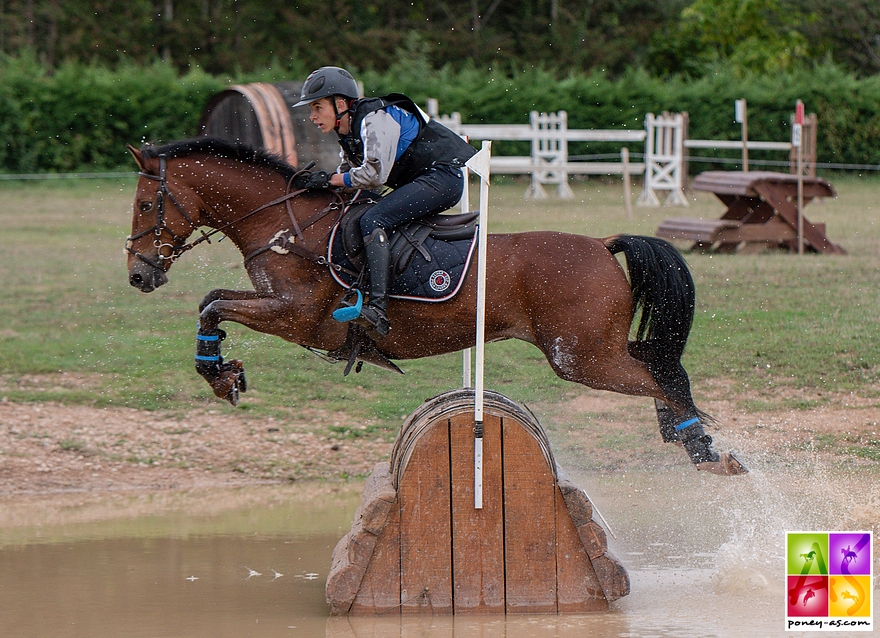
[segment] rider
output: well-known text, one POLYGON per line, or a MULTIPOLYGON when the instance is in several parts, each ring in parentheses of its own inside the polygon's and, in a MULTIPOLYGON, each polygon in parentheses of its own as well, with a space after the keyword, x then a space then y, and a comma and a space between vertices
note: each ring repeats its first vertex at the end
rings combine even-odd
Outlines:
POLYGON ((426 116, 412 100, 401 94, 359 99, 357 83, 349 72, 339 67, 327 66, 313 71, 305 81, 298 106, 308 104, 311 110, 310 119, 324 133, 336 132, 339 137, 341 162, 335 174, 314 173, 307 184, 311 188, 331 186, 373 190, 386 186, 393 190, 364 214, 359 221, 370 280, 369 299, 356 320, 373 329, 382 338, 391 330, 387 310, 390 270, 390 250, 389 237, 393 229, 422 217, 449 209, 460 200, 463 190, 462 166, 476 151, 453 132, 426 116))

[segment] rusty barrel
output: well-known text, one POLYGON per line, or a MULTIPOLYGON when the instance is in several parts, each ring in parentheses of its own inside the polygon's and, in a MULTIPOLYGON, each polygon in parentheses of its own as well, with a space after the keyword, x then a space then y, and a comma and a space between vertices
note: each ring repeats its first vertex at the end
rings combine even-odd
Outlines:
POLYGON ((569 480, 555 462, 545 433, 531 411, 497 392, 487 391, 484 402, 484 508, 474 509, 474 390, 449 391, 425 402, 404 422, 388 462, 377 464, 368 480, 351 529, 335 547, 326 587, 327 600, 334 614, 371 615, 587 612, 607 609, 610 602, 629 593, 629 578, 621 564, 608 553, 605 532, 592 518, 592 507, 585 493, 569 480))
POLYGON ((235 85, 211 97, 204 108, 199 125, 199 135, 212 136, 270 151, 294 166, 299 166, 315 160, 318 170, 334 171, 339 161, 339 146, 334 135, 323 135, 309 120, 309 106, 292 107, 299 100, 302 86, 302 82, 278 82, 235 85))

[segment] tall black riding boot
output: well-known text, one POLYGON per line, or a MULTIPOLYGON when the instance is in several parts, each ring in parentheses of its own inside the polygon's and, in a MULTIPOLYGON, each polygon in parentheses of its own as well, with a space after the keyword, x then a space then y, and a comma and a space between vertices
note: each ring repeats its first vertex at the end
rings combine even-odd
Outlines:
POLYGON ((363 308, 358 322, 375 331, 380 338, 384 338, 390 332, 390 324, 387 314, 388 292, 390 273, 390 244, 384 229, 376 229, 369 237, 365 238, 364 246, 365 254, 370 280, 369 302, 363 308))

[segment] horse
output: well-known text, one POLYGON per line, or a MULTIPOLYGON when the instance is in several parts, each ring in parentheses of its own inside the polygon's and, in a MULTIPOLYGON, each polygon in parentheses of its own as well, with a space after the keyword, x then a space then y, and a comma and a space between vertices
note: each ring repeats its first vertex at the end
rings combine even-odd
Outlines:
MULTIPOLYGON (((218 325, 232 321, 338 359, 351 358, 396 370, 391 360, 414 359, 462 350, 475 345, 476 297, 476 265, 472 263, 456 296, 439 304, 391 298, 389 309, 393 330, 385 337, 369 341, 369 347, 351 349, 349 327, 330 317, 348 291, 330 276, 335 265, 327 257, 330 232, 346 209, 345 195, 333 189, 309 190, 301 187, 307 174, 266 151, 209 137, 128 148, 140 170, 134 199, 131 234, 126 241, 129 284, 148 294, 168 281, 167 271, 186 251, 222 232, 242 253, 253 290, 212 289, 200 303, 196 367, 218 396, 235 404, 246 385, 241 361, 222 361, 219 345, 225 335, 218 325), (282 249, 275 240, 283 230, 291 236, 282 249), (197 230, 200 236, 186 243, 197 230)), ((696 407, 681 360, 692 324, 695 304, 694 284, 686 263, 674 247, 659 238, 621 235, 600 239, 558 232, 543 231, 488 235, 485 325, 485 340, 519 339, 538 346, 559 378, 596 389, 654 398, 662 440, 683 446, 696 468, 727 476, 748 472, 730 452, 716 453, 702 424, 712 418, 696 407), (640 317, 634 340, 629 338, 638 310, 640 317), (624 254, 630 279, 615 256, 624 254)))

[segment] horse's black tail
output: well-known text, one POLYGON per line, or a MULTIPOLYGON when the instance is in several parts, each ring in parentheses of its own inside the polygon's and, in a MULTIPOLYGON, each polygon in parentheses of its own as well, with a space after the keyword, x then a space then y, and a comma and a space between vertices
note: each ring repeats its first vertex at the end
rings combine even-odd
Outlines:
POLYGON ((626 258, 633 298, 635 314, 641 313, 634 341, 629 342, 631 355, 647 363, 653 377, 666 393, 680 404, 696 411, 691 395, 688 377, 680 363, 692 326, 695 309, 695 286, 689 269, 683 257, 671 244, 659 238, 627 235, 619 235, 604 240, 604 245, 612 254, 623 253, 626 258))

